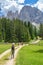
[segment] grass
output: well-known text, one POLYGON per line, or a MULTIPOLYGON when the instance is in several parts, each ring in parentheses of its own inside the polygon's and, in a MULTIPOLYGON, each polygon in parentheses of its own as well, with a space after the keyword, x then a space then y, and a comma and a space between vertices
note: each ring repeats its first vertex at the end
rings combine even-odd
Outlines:
MULTIPOLYGON (((8 49, 10 49, 12 44, 13 43, 8 43, 0 42, 0 54, 7 50, 8 49)), ((15 44, 16 47, 18 44, 15 44)))
MULTIPOLYGON (((30 46, 26 46, 22 48, 21 49, 18 54, 17 58, 16 59, 16 65, 43 65, 43 45, 28 45, 30 46)), ((41 41, 37 44, 42 44, 43 42, 43 41, 41 41)))
MULTIPOLYGON (((11 52, 8 53, 5 55, 0 59, 0 65, 4 65, 9 59, 12 59, 10 57, 11 56, 11 52)), ((6 47, 8 47, 7 49, 11 47, 12 44, 5 44, 5 45, 4 44, 0 44, 0 45, 2 45, 1 47, 4 45, 4 49, 6 49, 6 47), (6 45, 8 45, 6 46, 6 45)), ((18 46, 18 44, 15 44, 15 46, 18 46)), ((3 50, 3 47, 1 51, 3 50)))
POLYGON ((43 40, 42 40, 36 45, 43 46, 43 40))
POLYGON ((0 54, 7 50, 7 49, 11 48, 11 44, 0 44, 0 54))

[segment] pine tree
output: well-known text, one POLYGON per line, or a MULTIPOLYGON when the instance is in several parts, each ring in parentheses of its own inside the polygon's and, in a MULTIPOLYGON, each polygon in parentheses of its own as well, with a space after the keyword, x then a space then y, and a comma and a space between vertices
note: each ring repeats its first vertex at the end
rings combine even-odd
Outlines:
POLYGON ((0 21, 0 41, 2 41, 2 29, 1 18, 0 21))
POLYGON ((29 21, 28 23, 28 29, 32 40, 33 38, 34 40, 34 30, 33 26, 29 21))
POLYGON ((37 40, 37 29, 35 25, 34 27, 34 35, 37 40))
POLYGON ((40 24, 40 34, 39 34, 42 39, 43 39, 43 24, 40 24))

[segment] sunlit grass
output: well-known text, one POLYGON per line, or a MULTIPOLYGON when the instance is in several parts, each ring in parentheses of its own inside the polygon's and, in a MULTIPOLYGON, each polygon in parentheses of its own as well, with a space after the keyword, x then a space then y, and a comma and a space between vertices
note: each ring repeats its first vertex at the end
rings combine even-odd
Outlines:
POLYGON ((0 54, 7 50, 8 49, 12 48, 11 47, 11 44, 0 44, 0 54))
MULTIPOLYGON (((24 47, 20 50, 16 59, 16 65, 43 65, 43 46, 37 45, 28 45, 30 46, 26 46, 24 47)), ((43 41, 38 42, 41 44, 43 43, 43 41)))
POLYGON ((43 40, 40 41, 40 43, 39 41, 37 45, 42 46, 43 46, 43 40))
MULTIPOLYGON (((0 42, 0 54, 7 50, 11 48, 12 44, 13 43, 8 43, 0 42)), ((18 46, 18 43, 13 45, 15 45, 15 47, 18 46)))

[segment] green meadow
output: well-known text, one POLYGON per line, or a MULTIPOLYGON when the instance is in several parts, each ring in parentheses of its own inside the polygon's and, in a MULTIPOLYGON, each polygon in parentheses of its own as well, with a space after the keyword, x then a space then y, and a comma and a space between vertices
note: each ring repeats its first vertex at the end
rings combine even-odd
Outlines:
MULTIPOLYGON (((6 43, 8 44, 4 43, 0 43, 0 54, 11 48, 12 44, 10 43, 6 43)), ((11 52, 8 53, 1 58, 0 61, 0 65, 4 65, 8 60, 11 60, 10 56, 11 58, 11 52)), ((19 45, 17 44, 15 44, 15 47, 19 45)))
MULTIPOLYGON (((12 44, 13 43, 3 43, 1 44, 0 45, 0 54, 7 50, 11 48, 12 44)), ((19 45, 17 44, 15 44, 15 47, 19 45)))
POLYGON ((37 42, 39 43, 35 45, 29 45, 22 48, 21 49, 18 54, 16 60, 16 65, 43 65, 43 44, 42 46, 43 41, 39 41, 41 42, 37 42))
POLYGON ((8 49, 12 48, 11 47, 11 44, 0 44, 0 54, 7 50, 8 49))

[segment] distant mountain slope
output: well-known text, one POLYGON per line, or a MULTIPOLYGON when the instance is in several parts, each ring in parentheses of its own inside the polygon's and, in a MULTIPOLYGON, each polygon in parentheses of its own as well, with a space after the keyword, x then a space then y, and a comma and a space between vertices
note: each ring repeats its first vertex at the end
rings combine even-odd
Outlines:
POLYGON ((26 21, 35 22, 39 23, 43 23, 43 13, 38 9, 34 7, 28 6, 24 6, 20 12, 20 14, 18 16, 19 19, 26 21))
POLYGON ((10 11, 9 13, 8 11, 7 17, 11 19, 16 18, 20 19, 20 20, 33 22, 38 23, 43 23, 43 12, 42 12, 38 9, 34 7, 28 6, 24 6, 18 15, 18 11, 17 11, 14 13, 10 11))
POLYGON ((18 15, 18 11, 15 12, 15 13, 11 11, 8 11, 7 16, 7 18, 11 19, 11 20, 15 18, 16 19, 18 15))

